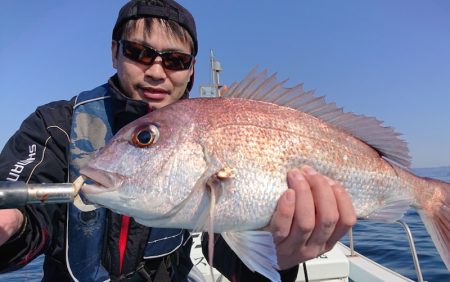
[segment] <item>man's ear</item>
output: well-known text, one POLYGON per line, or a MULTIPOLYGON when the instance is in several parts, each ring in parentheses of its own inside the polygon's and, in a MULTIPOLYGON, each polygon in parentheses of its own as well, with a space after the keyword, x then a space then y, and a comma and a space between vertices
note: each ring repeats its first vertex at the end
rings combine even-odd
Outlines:
POLYGON ((111 44, 111 48, 112 62, 113 68, 117 69, 118 59, 118 51, 119 45, 117 41, 113 40, 112 40, 111 44))

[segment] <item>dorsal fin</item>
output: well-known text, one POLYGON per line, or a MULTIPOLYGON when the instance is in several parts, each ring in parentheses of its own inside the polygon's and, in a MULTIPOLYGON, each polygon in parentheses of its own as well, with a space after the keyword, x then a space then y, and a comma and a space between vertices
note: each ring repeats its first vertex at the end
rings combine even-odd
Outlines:
POLYGON ((233 83, 228 90, 222 96, 226 98, 241 98, 267 102, 291 108, 311 115, 324 121, 338 129, 343 130, 361 140, 374 148, 384 157, 406 167, 410 166, 411 160, 406 142, 399 138, 400 134, 395 132, 393 128, 383 126, 381 121, 375 118, 358 115, 348 112, 344 112, 342 108, 337 107, 335 103, 327 103, 324 97, 317 97, 313 91, 304 92, 302 83, 290 88, 282 87, 287 80, 278 82, 275 74, 267 77, 267 70, 258 73, 256 67, 239 83, 233 83))

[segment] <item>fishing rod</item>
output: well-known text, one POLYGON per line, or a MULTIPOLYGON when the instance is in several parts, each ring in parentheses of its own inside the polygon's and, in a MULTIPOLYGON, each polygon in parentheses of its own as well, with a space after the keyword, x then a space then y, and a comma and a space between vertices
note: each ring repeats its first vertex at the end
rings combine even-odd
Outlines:
POLYGON ((90 209, 95 206, 84 204, 79 195, 79 192, 85 181, 85 176, 80 176, 72 183, 47 183, 29 184, 24 182, 0 181, 0 209, 19 208, 31 204, 53 204, 73 202, 78 208, 84 211, 90 209))

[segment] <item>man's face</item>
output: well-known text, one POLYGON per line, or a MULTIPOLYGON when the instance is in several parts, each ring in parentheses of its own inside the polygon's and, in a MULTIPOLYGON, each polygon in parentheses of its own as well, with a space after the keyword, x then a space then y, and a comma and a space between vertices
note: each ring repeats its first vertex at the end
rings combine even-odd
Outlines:
MULTIPOLYGON (((161 61, 161 57, 157 57, 152 65, 145 65, 131 60, 123 56, 122 51, 117 52, 118 44, 113 40, 112 47, 112 52, 113 66, 117 71, 121 87, 127 96, 134 99, 148 102, 150 107, 155 108, 160 108, 179 100, 183 95, 193 71, 193 64, 188 70, 173 70, 165 69, 161 61)), ((179 39, 169 35, 158 21, 153 22, 150 34, 144 33, 144 23, 141 19, 137 24, 135 30, 128 37, 123 39, 147 45, 158 51, 176 51, 191 54, 191 49, 188 43, 184 43, 179 39)))

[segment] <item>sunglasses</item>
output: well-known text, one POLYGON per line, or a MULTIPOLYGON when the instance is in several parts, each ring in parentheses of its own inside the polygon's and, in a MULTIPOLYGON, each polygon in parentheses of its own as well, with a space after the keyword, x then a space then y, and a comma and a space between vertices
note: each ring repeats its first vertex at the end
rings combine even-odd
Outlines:
POLYGON ((157 57, 160 56, 162 59, 162 65, 167 69, 176 71, 189 69, 192 63, 194 56, 190 54, 183 53, 174 51, 158 51, 152 48, 139 43, 134 42, 125 40, 119 40, 118 42, 122 49, 122 54, 127 58, 133 61, 146 65, 152 65, 157 57))

